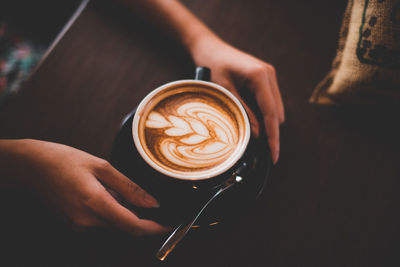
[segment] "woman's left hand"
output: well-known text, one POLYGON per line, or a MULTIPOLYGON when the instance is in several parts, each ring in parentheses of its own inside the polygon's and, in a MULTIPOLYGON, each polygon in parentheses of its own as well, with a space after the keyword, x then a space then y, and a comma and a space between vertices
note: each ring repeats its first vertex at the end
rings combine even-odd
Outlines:
POLYGON ((266 132, 274 164, 278 161, 280 148, 279 126, 284 120, 284 109, 282 100, 278 85, 275 68, 270 64, 237 49, 224 42, 215 36, 206 37, 202 36, 190 49, 195 64, 199 66, 206 66, 210 68, 212 73, 212 81, 221 85, 229 90, 239 98, 243 104, 249 116, 252 131, 257 137, 259 133, 259 124, 253 112, 241 98, 237 89, 246 88, 254 94, 263 117, 266 132))

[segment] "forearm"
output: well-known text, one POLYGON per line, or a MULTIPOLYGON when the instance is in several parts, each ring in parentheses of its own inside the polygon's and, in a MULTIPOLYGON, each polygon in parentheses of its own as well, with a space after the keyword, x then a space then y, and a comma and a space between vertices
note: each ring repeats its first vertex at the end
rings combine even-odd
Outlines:
POLYGON ((117 0, 132 11, 134 15, 139 15, 169 34, 174 39, 179 43, 195 58, 200 43, 206 41, 221 41, 216 34, 215 34, 202 22, 182 4, 176 0, 117 0))

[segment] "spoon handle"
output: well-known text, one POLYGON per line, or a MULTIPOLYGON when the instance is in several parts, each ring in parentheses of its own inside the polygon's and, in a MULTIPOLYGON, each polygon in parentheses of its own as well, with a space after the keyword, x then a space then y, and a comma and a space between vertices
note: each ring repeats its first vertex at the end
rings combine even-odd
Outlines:
POLYGON ((164 261, 168 254, 173 251, 176 246, 184 237, 186 235, 202 213, 207 207, 215 198, 226 190, 230 188, 237 183, 242 181, 242 177, 238 175, 246 166, 245 162, 232 176, 225 181, 219 189, 203 206, 193 219, 188 222, 180 224, 172 233, 164 243, 161 247, 156 254, 156 256, 160 261, 164 261))

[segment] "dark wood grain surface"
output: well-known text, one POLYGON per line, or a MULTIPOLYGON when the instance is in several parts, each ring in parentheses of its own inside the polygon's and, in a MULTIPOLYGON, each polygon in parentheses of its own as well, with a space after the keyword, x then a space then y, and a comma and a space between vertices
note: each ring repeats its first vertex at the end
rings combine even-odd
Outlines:
MULTIPOLYGON (((308 99, 314 87, 328 71, 336 48, 338 32, 346 1, 306 1, 184 0, 185 4, 223 38, 235 46, 273 64, 276 68, 286 111, 286 122, 281 128, 281 157, 277 166, 273 169, 268 187, 257 203, 231 221, 225 222, 213 228, 194 230, 163 265, 174 266, 399 266, 400 183, 398 108, 383 106, 356 106, 322 107, 309 104, 308 99)), ((63 143, 107 159, 121 120, 149 91, 162 84, 174 80, 192 77, 194 66, 188 55, 179 47, 156 29, 133 17, 121 8, 96 4, 87 8, 17 97, 0 112, 0 138, 33 138, 63 143)), ((136 239, 112 230, 74 233, 43 202, 23 191, 1 196, 4 216, 2 230, 5 259, 15 266, 162 266, 153 257, 161 241, 159 237, 136 239)))

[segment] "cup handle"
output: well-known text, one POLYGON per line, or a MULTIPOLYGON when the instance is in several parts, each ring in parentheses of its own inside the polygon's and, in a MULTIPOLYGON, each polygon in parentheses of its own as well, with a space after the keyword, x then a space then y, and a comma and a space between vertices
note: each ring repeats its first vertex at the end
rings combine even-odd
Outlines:
POLYGON ((200 66, 198 67, 196 67, 195 77, 195 81, 196 80, 210 81, 211 79, 211 71, 208 67, 200 66))

